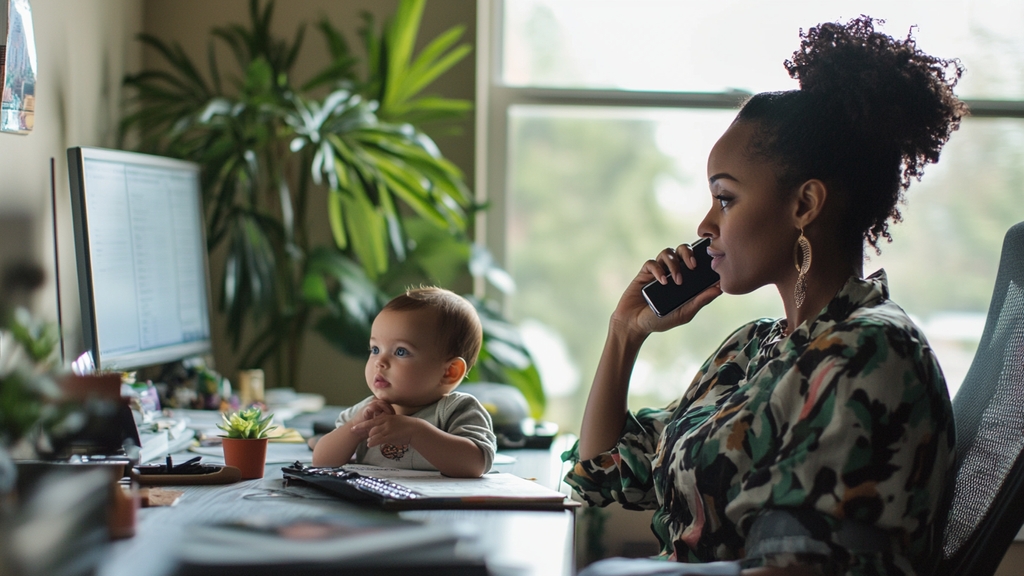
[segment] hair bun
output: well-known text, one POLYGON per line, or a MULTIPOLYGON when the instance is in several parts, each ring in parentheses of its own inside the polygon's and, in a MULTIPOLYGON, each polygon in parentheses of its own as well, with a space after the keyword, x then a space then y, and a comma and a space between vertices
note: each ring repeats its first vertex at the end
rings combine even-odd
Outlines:
POLYGON ((952 92, 964 69, 958 60, 937 58, 920 51, 910 32, 902 41, 875 30, 875 23, 884 24, 884 20, 876 20, 863 15, 846 23, 823 23, 801 34, 800 49, 784 64, 791 76, 799 81, 801 90, 814 96, 824 107, 845 120, 849 128, 864 138, 881 139, 897 149, 911 168, 905 176, 905 186, 911 176, 919 177, 923 163, 937 161, 940 149, 966 112, 966 108, 952 92))
POLYGON ((843 23, 825 23, 801 32, 800 48, 784 63, 791 76, 800 82, 800 90, 755 95, 743 105, 737 119, 759 123, 759 133, 752 145, 754 151, 775 164, 780 188, 789 189, 813 178, 822 180, 836 192, 844 211, 840 234, 854 251, 866 241, 877 249, 880 238, 889 240, 888 223, 901 221, 898 205, 913 179, 920 179, 926 164, 936 162, 943 146, 968 110, 952 91, 964 71, 959 61, 936 58, 919 50, 911 34, 899 41, 874 29, 877 21, 865 15, 843 23))

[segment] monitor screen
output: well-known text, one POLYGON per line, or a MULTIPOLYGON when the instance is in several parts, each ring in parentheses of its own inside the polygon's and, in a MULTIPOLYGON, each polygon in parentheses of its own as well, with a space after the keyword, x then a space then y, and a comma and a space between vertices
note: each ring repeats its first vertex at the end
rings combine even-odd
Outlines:
POLYGON ((76 146, 68 150, 69 169, 84 342, 98 369, 124 370, 170 362, 211 351, 209 311, 209 286, 198 166, 194 163, 137 153, 76 146))

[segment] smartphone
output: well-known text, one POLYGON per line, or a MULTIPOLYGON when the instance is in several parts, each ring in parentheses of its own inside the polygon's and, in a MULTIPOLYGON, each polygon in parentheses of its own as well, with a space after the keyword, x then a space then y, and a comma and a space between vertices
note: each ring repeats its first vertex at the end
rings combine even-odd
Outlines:
POLYGON ((662 317, 689 301, 709 287, 719 281, 719 275, 711 267, 712 258, 707 254, 707 249, 710 244, 710 238, 704 238, 690 245, 698 264, 694 270, 684 267, 682 271, 683 283, 677 286, 670 275, 667 283, 663 285, 656 280, 650 281, 642 290, 644 298, 657 316, 662 317))

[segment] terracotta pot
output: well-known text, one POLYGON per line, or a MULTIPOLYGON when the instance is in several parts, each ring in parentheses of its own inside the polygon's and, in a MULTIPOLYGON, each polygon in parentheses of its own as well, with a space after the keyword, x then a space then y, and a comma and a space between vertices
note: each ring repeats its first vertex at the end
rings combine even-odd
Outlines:
POLYGON ((251 439, 223 438, 222 442, 225 464, 238 468, 241 472, 241 479, 249 479, 262 478, 264 474, 268 439, 251 439))

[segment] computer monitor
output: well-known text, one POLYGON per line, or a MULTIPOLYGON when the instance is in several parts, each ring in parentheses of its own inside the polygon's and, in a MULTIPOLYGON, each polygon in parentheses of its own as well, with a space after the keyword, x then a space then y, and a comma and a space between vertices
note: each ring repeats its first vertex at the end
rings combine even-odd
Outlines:
POLYGON ((127 370, 171 362, 211 352, 208 270, 201 199, 199 167, 194 163, 138 153, 87 147, 69 148, 68 157, 84 344, 98 370, 127 370))

